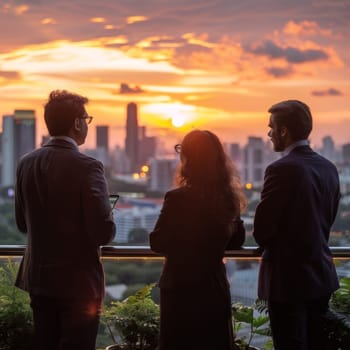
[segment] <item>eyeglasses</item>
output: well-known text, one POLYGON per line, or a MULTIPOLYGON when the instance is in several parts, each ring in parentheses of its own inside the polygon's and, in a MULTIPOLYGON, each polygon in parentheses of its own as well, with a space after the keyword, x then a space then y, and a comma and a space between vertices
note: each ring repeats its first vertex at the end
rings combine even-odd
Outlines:
POLYGON ((176 144, 174 147, 176 153, 180 154, 181 150, 181 144, 176 144))
POLYGON ((93 116, 85 116, 83 117, 78 118, 81 119, 85 119, 87 124, 90 124, 92 122, 93 118, 93 116))

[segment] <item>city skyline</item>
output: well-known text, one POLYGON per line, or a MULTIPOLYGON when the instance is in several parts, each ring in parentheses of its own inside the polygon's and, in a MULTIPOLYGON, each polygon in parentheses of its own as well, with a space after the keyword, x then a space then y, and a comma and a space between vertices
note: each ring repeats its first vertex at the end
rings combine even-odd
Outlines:
MULTIPOLYGON (((146 3, 140 2, 102 0, 98 5, 92 0, 41 2, 30 0, 14 1, 8 0, 0 4, 0 39, 2 43, 0 50, 0 115, 10 114, 16 109, 32 109, 36 111, 38 126, 37 145, 46 131, 42 116, 44 103, 50 91, 57 88, 70 90, 89 97, 88 113, 94 115, 94 125, 110 125, 112 144, 124 145, 125 112, 127 103, 134 102, 138 105, 140 125, 146 126, 150 136, 156 136, 169 143, 179 139, 192 128, 209 129, 217 133, 224 142, 243 142, 250 135, 267 138, 268 108, 277 101, 292 98, 303 100, 310 105, 315 121, 311 141, 319 146, 323 136, 332 135, 337 145, 349 142, 348 132, 350 120, 350 53, 348 49, 350 1, 309 0, 298 3, 293 0, 251 0, 244 2, 234 0, 165 2, 160 0, 151 0, 146 3)), ((93 146, 95 134, 90 132, 86 147, 93 146)))

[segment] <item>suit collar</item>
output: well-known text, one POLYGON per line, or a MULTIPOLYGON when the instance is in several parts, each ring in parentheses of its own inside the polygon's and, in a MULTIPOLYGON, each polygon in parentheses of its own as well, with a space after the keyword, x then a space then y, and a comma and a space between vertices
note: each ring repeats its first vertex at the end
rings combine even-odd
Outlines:
POLYGON ((57 147, 69 149, 79 151, 79 149, 77 145, 74 141, 74 140, 71 141, 66 138, 58 137, 53 137, 42 147, 57 147))
POLYGON ((309 146, 309 141, 307 140, 300 140, 296 142, 295 142, 288 147, 282 152, 282 156, 286 156, 287 155, 296 148, 298 147, 305 146, 309 146))

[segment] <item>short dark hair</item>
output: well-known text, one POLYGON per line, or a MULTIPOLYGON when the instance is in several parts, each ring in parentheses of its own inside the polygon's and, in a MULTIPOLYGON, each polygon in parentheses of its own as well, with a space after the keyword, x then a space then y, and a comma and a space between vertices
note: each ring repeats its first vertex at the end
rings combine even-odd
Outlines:
POLYGON ((286 100, 273 105, 269 108, 268 112, 275 115, 274 120, 278 128, 282 126, 285 126, 289 132, 293 140, 296 141, 304 139, 307 139, 312 129, 312 115, 309 107, 304 103, 300 101, 296 100, 286 100))
POLYGON ((84 113, 84 105, 88 103, 88 98, 79 95, 74 93, 69 92, 65 90, 55 90, 50 93, 49 98, 47 102, 44 107, 44 117, 46 125, 51 136, 59 136, 66 135, 72 126, 76 118, 83 117, 84 113))

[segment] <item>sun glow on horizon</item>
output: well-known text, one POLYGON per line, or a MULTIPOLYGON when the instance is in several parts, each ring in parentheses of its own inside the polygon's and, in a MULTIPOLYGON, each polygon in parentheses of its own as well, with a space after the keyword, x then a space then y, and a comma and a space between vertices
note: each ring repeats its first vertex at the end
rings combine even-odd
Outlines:
POLYGON ((180 127, 184 125, 185 121, 185 119, 183 115, 181 114, 174 114, 176 115, 172 116, 172 120, 171 121, 173 126, 176 127, 180 127))

